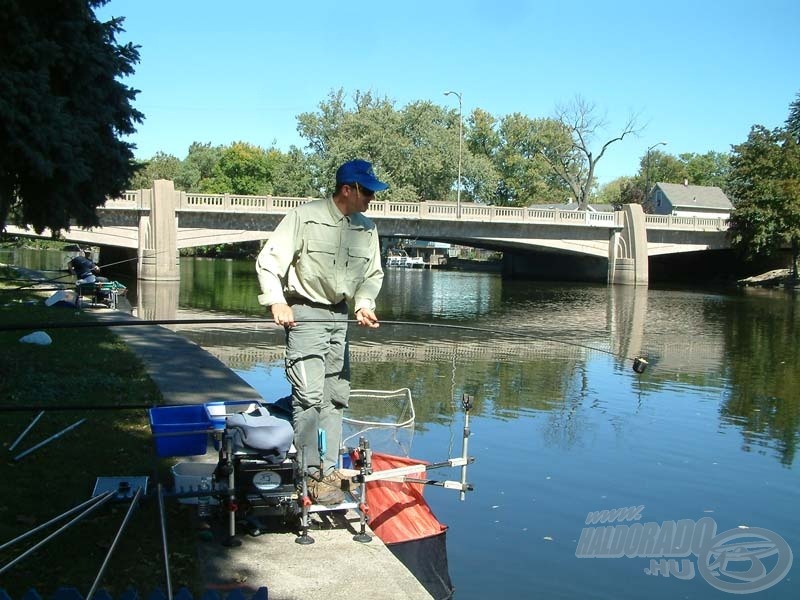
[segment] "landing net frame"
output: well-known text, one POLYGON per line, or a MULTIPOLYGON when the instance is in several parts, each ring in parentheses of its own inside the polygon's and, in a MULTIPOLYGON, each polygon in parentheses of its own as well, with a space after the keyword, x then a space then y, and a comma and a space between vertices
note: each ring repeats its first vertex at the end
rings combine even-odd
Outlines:
POLYGON ((357 446, 360 437, 366 437, 370 442, 372 449, 384 452, 397 452, 394 446, 398 446, 408 455, 413 437, 416 416, 410 388, 401 388, 396 390, 383 390, 361 389, 351 390, 349 405, 343 416, 343 427, 342 446, 357 446))

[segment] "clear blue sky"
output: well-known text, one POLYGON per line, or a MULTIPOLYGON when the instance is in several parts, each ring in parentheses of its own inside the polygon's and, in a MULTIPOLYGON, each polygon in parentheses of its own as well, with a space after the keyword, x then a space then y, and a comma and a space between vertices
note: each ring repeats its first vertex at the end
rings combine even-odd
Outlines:
POLYGON ((457 97, 442 95, 448 89, 462 92, 464 117, 476 107, 498 116, 519 112, 534 118, 552 116, 555 107, 580 95, 597 106, 608 122, 608 134, 597 145, 617 134, 631 113, 638 113, 643 132, 613 145, 597 166, 599 183, 636 172, 647 147, 662 140, 668 153, 726 151, 745 140, 752 124, 781 127, 800 88, 800 1, 794 0, 673 0, 668 2, 612 1, 403 0, 398 2, 249 0, 112 0, 98 12, 98 17, 125 16, 125 32, 120 40, 140 45, 141 62, 127 84, 141 91, 135 105, 147 118, 133 137, 137 158, 149 158, 159 150, 184 159, 192 141, 226 145, 240 140, 264 147, 306 146, 296 131, 297 114, 315 111, 331 90, 365 91, 394 100, 397 110, 414 100, 428 100, 457 110, 457 97))

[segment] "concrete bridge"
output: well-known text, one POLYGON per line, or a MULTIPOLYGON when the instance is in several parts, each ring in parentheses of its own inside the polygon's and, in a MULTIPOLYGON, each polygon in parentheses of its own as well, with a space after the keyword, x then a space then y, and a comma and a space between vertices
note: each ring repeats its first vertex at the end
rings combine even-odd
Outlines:
MULTIPOLYGON (((600 264, 607 282, 617 284, 648 284, 648 257, 666 254, 694 252, 728 248, 727 221, 719 218, 683 217, 644 214, 639 205, 625 205, 622 211, 612 212, 566 211, 527 207, 504 207, 461 203, 461 215, 457 216, 455 203, 443 202, 398 203, 378 200, 371 203, 367 216, 375 221, 382 236, 439 241, 503 251, 506 255, 505 270, 509 274, 525 270, 528 251, 548 252, 554 256, 591 256, 596 270, 600 264)), ((175 280, 179 278, 177 256, 181 248, 267 239, 282 217, 290 210, 312 198, 295 198, 188 193, 175 190, 172 181, 158 180, 152 189, 129 191, 122 198, 109 200, 98 212, 101 227, 90 229, 74 228, 61 236, 64 240, 99 245, 135 249, 138 257, 138 278, 145 280, 175 280)), ((8 226, 7 233, 36 237, 32 232, 8 226)))

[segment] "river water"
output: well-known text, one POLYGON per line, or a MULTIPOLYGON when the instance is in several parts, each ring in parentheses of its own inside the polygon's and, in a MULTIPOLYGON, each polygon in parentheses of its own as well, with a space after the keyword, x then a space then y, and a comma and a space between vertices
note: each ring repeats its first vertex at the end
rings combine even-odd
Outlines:
MULTIPOLYGON (((425 494, 436 516, 448 527, 448 557, 457 600, 494 598, 719 598, 756 588, 758 597, 798 598, 800 582, 793 560, 800 552, 800 486, 796 453, 800 437, 800 355, 794 348, 800 336, 800 298, 782 291, 690 288, 657 289, 532 282, 506 282, 495 274, 388 269, 376 312, 385 323, 377 330, 352 329, 352 379, 354 388, 411 389, 416 411, 415 429, 405 437, 413 457, 435 461, 460 454, 464 416, 460 401, 464 393, 472 396, 469 481, 475 486, 462 503, 454 491, 429 486, 425 494), (590 513, 630 507, 614 521, 593 523, 590 513), (650 365, 642 375, 632 369, 633 358, 642 356, 650 365)), ((215 354, 269 399, 288 393, 282 366, 283 331, 267 324, 179 328, 183 333, 215 354)), ((175 317, 212 314, 263 315, 251 261, 182 259, 175 317)), ((457 468, 432 472, 435 478, 459 479, 457 468)), ((131 289, 131 299, 141 313, 147 311, 131 289)))

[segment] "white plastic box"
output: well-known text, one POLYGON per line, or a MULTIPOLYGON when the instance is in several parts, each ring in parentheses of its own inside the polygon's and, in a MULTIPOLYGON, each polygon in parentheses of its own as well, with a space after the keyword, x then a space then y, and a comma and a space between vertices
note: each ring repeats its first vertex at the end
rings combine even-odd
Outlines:
MULTIPOLYGON (((174 485, 174 491, 177 493, 185 493, 199 491, 202 478, 207 478, 211 482, 214 471, 217 467, 217 463, 196 462, 181 462, 174 465, 171 470, 173 475, 174 485)), ((186 497, 184 498, 177 498, 179 502, 185 504, 198 504, 198 497, 186 497)), ((227 483, 217 482, 216 489, 227 490, 227 483)), ((214 498, 210 497, 210 504, 217 505, 218 501, 214 498)))
POLYGON ((238 413, 247 413, 251 412, 259 406, 256 402, 244 400, 238 401, 218 401, 205 403, 205 409, 213 429, 218 430, 225 430, 226 416, 238 413))

